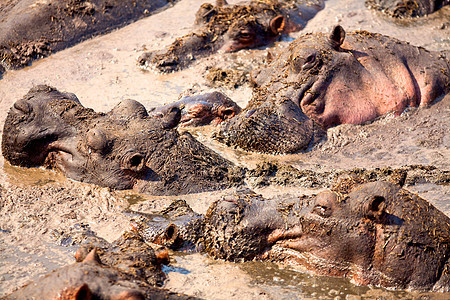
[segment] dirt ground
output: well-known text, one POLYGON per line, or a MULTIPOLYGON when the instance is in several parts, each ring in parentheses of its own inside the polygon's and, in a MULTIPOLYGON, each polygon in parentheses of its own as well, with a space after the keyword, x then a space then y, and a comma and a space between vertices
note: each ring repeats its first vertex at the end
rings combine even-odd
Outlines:
MULTIPOLYGON (((171 43, 175 38, 191 31, 195 12, 203 0, 181 0, 169 9, 102 36, 91 39, 42 59, 23 69, 4 73, 0 81, 0 125, 4 122, 9 107, 35 84, 48 84, 61 90, 75 93, 83 104, 98 111, 108 111, 121 100, 129 98, 140 101, 148 108, 176 101, 180 93, 190 89, 201 91, 215 89, 223 91, 244 108, 250 98, 251 89, 237 76, 240 81, 238 89, 232 83, 211 88, 207 75, 210 68, 225 68, 245 72, 262 62, 270 48, 251 50, 205 58, 186 70, 164 75, 139 69, 136 64, 137 57, 145 51, 161 48, 171 43)), ((154 197, 129 191, 115 191, 69 180, 60 174, 47 170, 12 167, 0 157, 0 297, 31 280, 61 266, 74 262, 78 232, 90 229, 111 242, 130 226, 130 216, 121 212, 127 207, 139 211, 150 212, 161 209, 176 199, 185 199, 197 212, 204 213, 211 202, 233 190, 172 197, 154 197)), ((212 128, 208 126, 191 131, 199 140, 233 162, 251 169, 264 161, 290 165, 298 169, 319 172, 357 168, 382 168, 420 165, 419 169, 433 176, 435 170, 450 172, 450 95, 426 109, 410 109, 399 117, 385 116, 367 125, 343 125, 330 129, 323 141, 305 153, 279 156, 255 154, 228 148, 211 139, 212 128)), ((395 299, 411 299, 419 295, 415 293, 354 286, 344 279, 313 276, 299 268, 256 262, 236 264, 213 260, 202 254, 189 255, 172 252, 172 263, 164 269, 168 277, 165 287, 171 290, 208 299, 289 299, 298 298, 349 299, 374 298, 395 299)), ((450 8, 414 22, 394 22, 378 14, 367 10, 361 0, 328 0, 324 10, 308 23, 304 32, 327 31, 338 22, 347 30, 363 29, 383 33, 432 50, 450 49, 450 8)), ((450 216, 450 187, 448 178, 438 181, 425 178, 407 183, 406 188, 419 194, 450 216)), ((266 186, 249 181, 249 187, 269 198, 281 194, 297 195, 318 193, 323 187, 284 186, 273 184, 266 186)), ((276 52, 303 32, 283 38, 269 51, 276 52)), ((421 296, 444 299, 450 295, 429 294, 421 296)))

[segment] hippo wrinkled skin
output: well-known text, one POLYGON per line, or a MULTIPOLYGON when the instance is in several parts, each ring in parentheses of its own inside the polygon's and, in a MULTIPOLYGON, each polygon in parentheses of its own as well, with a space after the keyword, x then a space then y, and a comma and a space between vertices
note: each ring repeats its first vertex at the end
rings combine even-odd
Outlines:
POLYGON ((215 190, 229 187, 240 180, 232 163, 224 159, 198 142, 188 133, 179 134, 174 128, 181 119, 180 109, 174 107, 162 118, 150 117, 142 104, 133 100, 124 100, 108 113, 98 113, 82 106, 74 94, 60 92, 48 86, 38 86, 31 89, 24 98, 16 102, 9 112, 5 122, 2 140, 2 152, 7 161, 14 165, 25 166, 45 166, 62 171, 67 177, 80 181, 118 189, 128 189, 133 188, 141 192, 152 194, 179 194, 215 190))
POLYGON ((185 239, 184 243, 178 240, 178 245, 199 245, 214 257, 232 261, 265 260, 303 266, 315 274, 350 278, 353 283, 360 285, 370 285, 413 290, 446 292, 450 291, 450 219, 424 199, 403 189, 399 186, 389 182, 379 181, 361 184, 345 182, 329 190, 322 192, 315 197, 307 196, 296 198, 285 196, 269 200, 252 193, 227 197, 212 204, 207 213, 201 226, 193 227, 194 222, 198 222, 198 217, 187 211, 187 221, 180 230, 175 223, 170 223, 165 232, 160 230, 159 237, 148 233, 148 226, 143 232, 144 238, 152 237, 153 241, 185 239), (191 234, 185 234, 187 229, 191 230, 191 234))
POLYGON ((448 52, 434 52, 423 49, 384 35, 362 31, 357 31, 346 34, 342 26, 336 26, 329 35, 322 33, 306 34, 294 41, 269 65, 253 73, 254 92, 253 97, 246 108, 237 116, 223 123, 216 136, 218 140, 232 146, 238 146, 245 150, 272 153, 290 153, 306 149, 321 131, 340 124, 362 124, 389 113, 399 115, 408 107, 425 107, 431 104, 439 97, 447 93, 450 89, 448 52))
POLYGON ((425 16, 434 12, 440 8, 446 5, 450 4, 450 0, 366 0, 366 6, 373 9, 378 10, 391 17, 398 18, 403 18, 420 17, 425 16))
POLYGON ((307 21, 314 17, 316 13, 324 7, 324 0, 302 1, 290 0, 286 1, 270 0, 257 1, 253 0, 232 5, 228 5, 225 1, 218 0, 215 6, 208 3, 203 4, 196 14, 196 30, 189 34, 178 39, 165 50, 145 53, 139 57, 138 64, 143 67, 153 67, 162 72, 171 72, 180 70, 186 67, 195 60, 220 50, 228 52, 263 46, 273 42, 282 34, 300 30, 306 25, 307 21))

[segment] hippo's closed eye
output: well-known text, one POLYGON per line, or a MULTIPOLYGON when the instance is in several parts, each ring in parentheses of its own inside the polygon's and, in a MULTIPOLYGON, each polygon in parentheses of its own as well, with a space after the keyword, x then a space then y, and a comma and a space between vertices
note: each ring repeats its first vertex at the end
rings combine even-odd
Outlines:
POLYGON ((299 73, 299 72, 308 70, 315 66, 317 62, 317 57, 316 53, 311 53, 308 55, 299 55, 292 58, 291 59, 291 68, 293 72, 299 73))

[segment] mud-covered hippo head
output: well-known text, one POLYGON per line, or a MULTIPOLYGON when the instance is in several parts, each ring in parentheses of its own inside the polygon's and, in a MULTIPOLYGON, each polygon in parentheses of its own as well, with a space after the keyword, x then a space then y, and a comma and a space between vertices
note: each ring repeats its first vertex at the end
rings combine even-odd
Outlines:
POLYGON ((217 202, 211 207, 206 219, 206 249, 214 256, 233 260, 258 258, 302 265, 319 274, 348 277, 357 284, 368 284, 422 290, 450 291, 450 282, 448 257, 450 253, 450 219, 423 199, 402 189, 398 186, 384 182, 374 182, 360 185, 347 194, 336 191, 327 191, 317 195, 315 199, 265 200, 246 198, 246 200, 217 202))
POLYGON ((302 112, 298 106, 289 99, 283 97, 248 106, 238 115, 222 123, 214 135, 215 138, 229 146, 237 146, 245 150, 266 153, 292 153, 306 149, 315 138, 321 134, 322 130, 309 118, 302 112))
MULTIPOLYGON (((281 9, 283 4, 275 0, 266 1, 251 1, 229 6, 225 1, 217 1, 217 5, 203 3, 196 14, 197 30, 177 39, 166 49, 162 51, 147 52, 139 57, 138 64, 144 67, 150 67, 162 72, 169 72, 181 70, 197 59, 218 51, 230 52, 263 46, 271 43, 275 40, 284 32, 288 32, 286 24, 287 20, 281 9)), ((299 30, 296 26, 289 26, 290 31, 299 30)))
POLYGON ((83 107, 73 94, 62 93, 47 86, 39 86, 34 88, 22 99, 16 102, 9 112, 4 127, 2 142, 2 153, 7 160, 14 165, 25 166, 38 166, 42 165, 60 170, 68 177, 77 180, 118 189, 126 189, 135 188, 139 191, 154 194, 190 193, 224 188, 229 186, 229 173, 233 168, 232 164, 199 143, 189 134, 180 134, 172 128, 177 126, 181 117, 180 110, 175 107, 162 118, 149 117, 143 105, 133 100, 124 100, 108 113, 97 113, 90 109, 83 107))
POLYGON ((213 92, 204 94, 183 97, 179 101, 155 109, 150 112, 150 115, 158 117, 165 118, 175 107, 181 111, 181 118, 179 124, 180 127, 191 126, 198 126, 210 124, 216 125, 235 116, 241 112, 241 108, 237 104, 224 94, 219 92, 213 92))
POLYGON ((373 9, 378 10, 387 15, 396 18, 401 18, 422 17, 432 13, 437 10, 443 6, 450 4, 450 1, 446 0, 417 0, 413 1, 407 0, 366 0, 365 3, 368 7, 373 9))

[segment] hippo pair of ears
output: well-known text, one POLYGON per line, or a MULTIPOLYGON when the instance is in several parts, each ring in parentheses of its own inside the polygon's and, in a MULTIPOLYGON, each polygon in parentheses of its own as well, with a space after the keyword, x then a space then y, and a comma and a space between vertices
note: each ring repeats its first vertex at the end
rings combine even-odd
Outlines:
POLYGON ((329 37, 329 41, 332 48, 336 50, 338 50, 343 43, 345 38, 345 30, 340 25, 336 25, 333 29, 329 37))
POLYGON ((270 22, 269 26, 271 31, 274 35, 277 35, 283 32, 285 25, 285 20, 284 16, 280 15, 275 16, 270 22))

